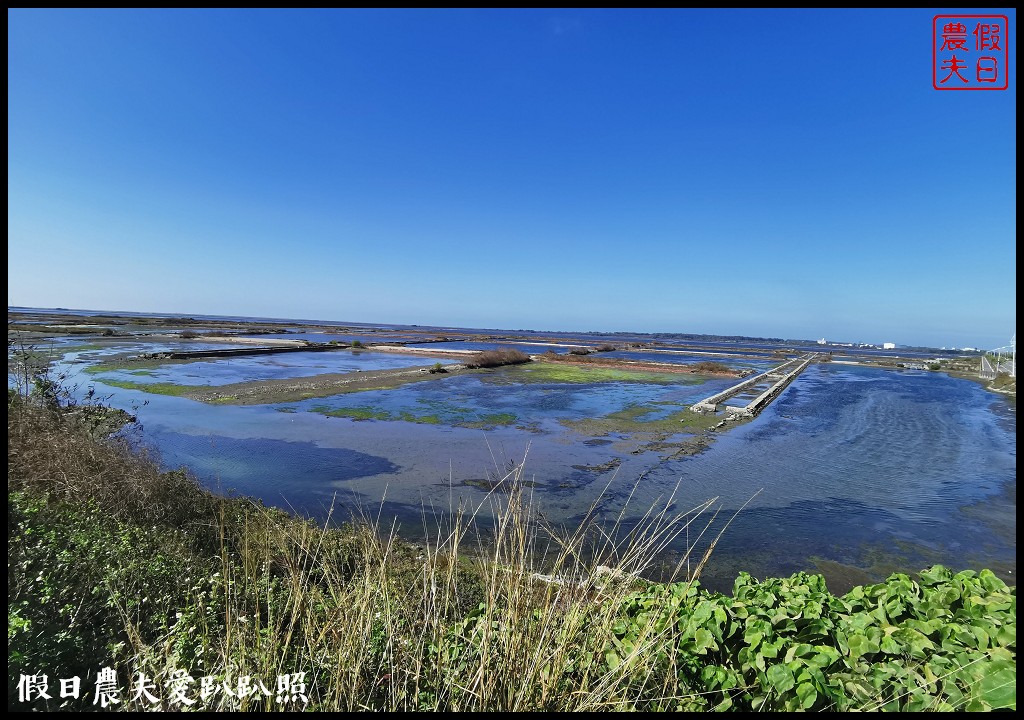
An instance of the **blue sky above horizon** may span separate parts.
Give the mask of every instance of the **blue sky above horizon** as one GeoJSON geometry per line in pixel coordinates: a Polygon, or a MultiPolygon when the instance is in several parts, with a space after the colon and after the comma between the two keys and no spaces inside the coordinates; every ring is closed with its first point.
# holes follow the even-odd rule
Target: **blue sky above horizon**
{"type": "Polygon", "coordinates": [[[962,11],[1009,15],[1010,84],[1007,91],[942,92],[932,89],[932,16],[951,10],[18,10],[8,10],[8,165],[9,305],[254,316],[472,327],[703,333],[952,347],[1005,345],[1016,328],[1016,11],[962,11]]]}

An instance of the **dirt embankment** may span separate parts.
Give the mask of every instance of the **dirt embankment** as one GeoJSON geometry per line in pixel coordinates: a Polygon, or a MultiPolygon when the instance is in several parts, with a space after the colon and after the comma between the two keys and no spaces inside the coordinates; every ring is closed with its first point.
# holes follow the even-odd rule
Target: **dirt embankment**
{"type": "Polygon", "coordinates": [[[697,374],[701,375],[727,377],[744,377],[744,372],[726,367],[710,369],[706,368],[700,368],[696,365],[688,365],[676,363],[661,363],[650,361],[634,361],[611,358],[602,358],[586,355],[581,356],[565,355],[560,355],[553,358],[541,355],[534,358],[544,361],[559,363],[575,364],[587,367],[592,367],[662,373],[697,374]]]}
{"type": "Polygon", "coordinates": [[[462,365],[447,365],[438,373],[433,366],[420,366],[390,370],[324,374],[311,377],[253,381],[201,388],[187,392],[184,396],[194,400],[210,403],[244,405],[267,404],[299,401],[304,399],[326,397],[342,393],[394,388],[407,383],[439,379],[468,371],[462,365]]]}
{"type": "Polygon", "coordinates": [[[438,357],[463,359],[469,356],[477,355],[481,352],[477,350],[461,349],[436,349],[413,347],[409,347],[401,345],[379,344],[368,344],[364,349],[372,351],[376,351],[416,355],[420,355],[428,357],[438,357]]]}

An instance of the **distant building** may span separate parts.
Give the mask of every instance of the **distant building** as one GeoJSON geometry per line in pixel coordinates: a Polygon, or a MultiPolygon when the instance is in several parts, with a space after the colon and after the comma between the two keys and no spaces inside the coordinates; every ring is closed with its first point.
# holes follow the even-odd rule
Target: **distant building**
{"type": "Polygon", "coordinates": [[[894,349],[896,348],[896,344],[892,342],[884,342],[882,346],[884,350],[885,349],[894,349]]]}
{"type": "Polygon", "coordinates": [[[828,344],[825,338],[820,338],[822,339],[817,340],[817,344],[822,345],[828,344]]]}

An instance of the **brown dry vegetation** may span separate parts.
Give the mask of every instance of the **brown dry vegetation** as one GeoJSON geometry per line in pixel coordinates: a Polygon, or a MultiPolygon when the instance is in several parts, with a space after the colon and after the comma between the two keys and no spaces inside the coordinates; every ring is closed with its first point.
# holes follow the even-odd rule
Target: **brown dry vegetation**
{"type": "Polygon", "coordinates": [[[720,362],[712,361],[702,361],[690,366],[694,372],[712,374],[722,374],[732,372],[728,366],[720,362]]]}
{"type": "Polygon", "coordinates": [[[464,363],[469,368],[488,368],[509,365],[527,363],[531,361],[531,357],[525,353],[513,348],[499,348],[501,349],[484,351],[478,354],[473,356],[464,363]]]}
{"type": "Polygon", "coordinates": [[[549,350],[538,357],[544,361],[589,365],[595,367],[665,373],[708,374],[738,376],[742,374],[720,362],[704,361],[690,365],[675,363],[648,362],[596,357],[590,353],[581,355],[572,352],[561,355],[549,350]]]}

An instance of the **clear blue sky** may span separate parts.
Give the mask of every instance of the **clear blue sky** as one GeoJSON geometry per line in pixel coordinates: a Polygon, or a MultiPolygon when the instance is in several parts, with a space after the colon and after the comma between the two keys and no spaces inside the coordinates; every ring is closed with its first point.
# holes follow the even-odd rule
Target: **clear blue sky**
{"type": "Polygon", "coordinates": [[[1010,85],[1007,91],[939,92],[932,84],[932,10],[636,10],[208,11],[8,10],[9,305],[537,329],[716,333],[865,342],[988,347],[1006,344],[1016,328],[1016,11],[1010,15],[1010,85]]]}

